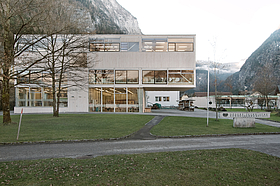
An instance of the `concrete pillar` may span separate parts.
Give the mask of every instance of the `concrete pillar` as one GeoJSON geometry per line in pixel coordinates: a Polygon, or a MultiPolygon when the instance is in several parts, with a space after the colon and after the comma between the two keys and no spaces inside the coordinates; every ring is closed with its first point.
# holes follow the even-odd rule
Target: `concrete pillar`
{"type": "Polygon", "coordinates": [[[139,92],[137,92],[138,96],[139,108],[139,112],[142,113],[144,113],[145,105],[145,96],[144,89],[143,88],[139,88],[137,91],[139,92]]]}

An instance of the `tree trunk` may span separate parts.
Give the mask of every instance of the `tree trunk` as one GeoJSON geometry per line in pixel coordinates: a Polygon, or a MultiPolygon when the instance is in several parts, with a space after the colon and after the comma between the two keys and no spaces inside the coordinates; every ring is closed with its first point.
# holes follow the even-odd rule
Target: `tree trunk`
{"type": "Polygon", "coordinates": [[[52,73],[52,89],[53,103],[53,117],[58,117],[58,114],[56,106],[57,106],[56,101],[56,92],[55,79],[55,75],[56,74],[52,73]]]}
{"type": "MultiPolygon", "coordinates": [[[[13,51],[14,53],[13,46],[13,35],[10,29],[11,29],[10,24],[10,20],[7,20],[4,25],[3,29],[4,49],[4,55],[2,67],[3,78],[2,83],[2,89],[1,91],[2,95],[1,99],[2,99],[3,119],[3,123],[7,124],[11,123],[10,110],[10,104],[9,100],[10,96],[10,87],[9,83],[10,79],[10,73],[11,67],[13,64],[13,51]]],[[[8,5],[6,8],[7,17],[9,14],[10,8],[8,5]]]]}
{"type": "Polygon", "coordinates": [[[2,87],[2,98],[1,96],[2,101],[3,117],[3,122],[4,124],[8,124],[11,123],[10,110],[10,104],[9,100],[10,94],[9,79],[4,76],[3,78],[2,87]]]}

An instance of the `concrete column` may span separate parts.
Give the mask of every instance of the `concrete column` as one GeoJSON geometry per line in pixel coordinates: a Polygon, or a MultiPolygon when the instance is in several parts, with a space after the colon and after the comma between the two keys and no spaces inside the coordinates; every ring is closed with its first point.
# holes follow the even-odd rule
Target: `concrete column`
{"type": "Polygon", "coordinates": [[[144,89],[143,88],[139,88],[137,91],[138,97],[139,107],[139,111],[140,113],[144,113],[145,105],[145,96],[144,89]]]}

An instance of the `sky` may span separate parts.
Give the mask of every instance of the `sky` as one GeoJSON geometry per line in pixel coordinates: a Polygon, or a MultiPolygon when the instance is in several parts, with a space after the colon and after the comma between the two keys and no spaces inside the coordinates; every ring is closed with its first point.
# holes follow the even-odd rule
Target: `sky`
{"type": "Polygon", "coordinates": [[[280,0],[165,0],[117,0],[120,5],[130,12],[133,16],[137,18],[142,33],[147,35],[152,34],[196,34],[196,60],[208,60],[222,63],[239,62],[241,66],[249,56],[276,30],[280,28],[280,0]]]}

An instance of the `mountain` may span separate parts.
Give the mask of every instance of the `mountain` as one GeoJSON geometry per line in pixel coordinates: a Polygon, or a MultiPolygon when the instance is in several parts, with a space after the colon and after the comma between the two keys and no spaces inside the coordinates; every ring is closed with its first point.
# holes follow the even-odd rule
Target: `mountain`
{"type": "Polygon", "coordinates": [[[84,16],[85,30],[90,33],[105,34],[142,34],[140,28],[139,28],[137,19],[129,12],[125,9],[115,0],[75,0],[81,4],[80,10],[80,14],[82,13],[84,16]]]}
{"type": "Polygon", "coordinates": [[[259,75],[258,72],[261,72],[266,66],[270,66],[270,71],[271,75],[278,79],[278,82],[274,82],[274,83],[279,84],[280,74],[280,29],[272,33],[268,39],[256,50],[252,53],[250,57],[246,60],[244,64],[238,72],[227,78],[225,82],[230,83],[233,87],[235,89],[244,90],[245,87],[248,91],[254,89],[254,85],[257,80],[259,75]]]}
{"type": "Polygon", "coordinates": [[[214,87],[215,81],[215,73],[214,69],[216,65],[216,75],[218,91],[222,92],[229,91],[228,85],[224,85],[224,80],[235,73],[236,72],[240,70],[239,64],[238,62],[228,63],[220,63],[215,65],[213,62],[209,61],[198,60],[196,63],[196,88],[189,90],[185,92],[186,94],[191,95],[195,92],[207,92],[208,74],[208,66],[209,68],[209,79],[210,91],[213,92],[215,91],[215,85],[214,87]]]}

